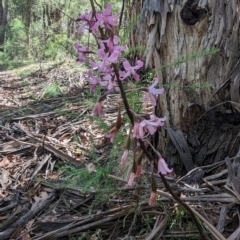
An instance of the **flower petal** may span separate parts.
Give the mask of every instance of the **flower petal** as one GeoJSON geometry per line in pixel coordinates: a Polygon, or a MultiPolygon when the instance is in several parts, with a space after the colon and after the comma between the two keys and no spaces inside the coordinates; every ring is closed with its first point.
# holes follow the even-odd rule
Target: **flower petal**
{"type": "Polygon", "coordinates": [[[149,205],[153,205],[156,204],[157,197],[157,193],[154,191],[152,191],[150,196],[149,203],[148,201],[149,205]]]}
{"type": "Polygon", "coordinates": [[[127,159],[129,151],[126,149],[123,154],[121,160],[120,165],[124,165],[127,159]]]}
{"type": "Polygon", "coordinates": [[[136,174],[132,172],[130,175],[127,185],[127,186],[132,187],[134,182],[135,175],[136,174]]]}
{"type": "Polygon", "coordinates": [[[173,171],[173,169],[169,169],[167,164],[163,158],[161,157],[159,157],[158,162],[158,173],[160,173],[164,175],[165,175],[173,171]]]}

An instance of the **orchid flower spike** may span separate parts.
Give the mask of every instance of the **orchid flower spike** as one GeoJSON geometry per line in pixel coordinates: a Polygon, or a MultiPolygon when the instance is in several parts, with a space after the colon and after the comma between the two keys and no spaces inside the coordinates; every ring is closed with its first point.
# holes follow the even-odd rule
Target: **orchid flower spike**
{"type": "Polygon", "coordinates": [[[147,92],[146,93],[142,99],[143,102],[147,102],[149,98],[150,100],[152,105],[155,106],[156,106],[156,101],[157,95],[162,94],[164,93],[164,89],[163,88],[157,89],[155,87],[158,83],[159,82],[158,78],[154,78],[154,81],[152,85],[146,89],[143,90],[147,92]]]}
{"type": "Polygon", "coordinates": [[[93,111],[93,115],[96,115],[102,117],[104,116],[105,112],[103,109],[102,103],[99,101],[94,105],[93,111]]]}
{"type": "Polygon", "coordinates": [[[127,72],[121,71],[120,72],[120,79],[123,80],[129,76],[132,75],[135,80],[138,81],[139,81],[139,76],[136,72],[135,70],[139,69],[143,66],[143,62],[139,60],[137,61],[135,66],[131,66],[129,62],[130,61],[125,60],[123,63],[123,66],[126,71],[127,72]]]}

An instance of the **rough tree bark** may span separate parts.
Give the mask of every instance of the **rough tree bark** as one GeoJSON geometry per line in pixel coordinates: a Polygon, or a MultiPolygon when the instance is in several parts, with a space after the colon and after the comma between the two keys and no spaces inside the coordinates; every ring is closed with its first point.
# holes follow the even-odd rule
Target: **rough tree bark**
{"type": "Polygon", "coordinates": [[[192,162],[190,168],[195,164],[199,165],[222,160],[223,156],[235,154],[234,146],[238,145],[238,123],[239,115],[238,111],[239,103],[239,79],[238,74],[240,70],[239,60],[240,52],[240,20],[240,0],[229,1],[223,0],[216,1],[212,0],[187,0],[183,1],[173,0],[143,0],[134,2],[135,16],[142,14],[130,42],[132,46],[146,46],[145,54],[139,53],[145,60],[147,68],[155,68],[161,86],[165,86],[165,94],[160,96],[156,110],[158,116],[167,116],[167,125],[168,130],[159,134],[168,136],[175,149],[161,139],[158,143],[158,147],[164,152],[171,165],[178,164],[180,172],[182,164],[179,160],[180,157],[185,167],[192,162]],[[220,51],[213,55],[207,55],[186,61],[184,61],[195,54],[215,47],[220,51]],[[206,115],[197,124],[193,124],[205,111],[206,115]],[[214,109],[218,111],[208,111],[215,105],[229,101],[214,109]],[[183,139],[187,139],[187,145],[182,143],[183,139]],[[191,154],[189,163],[184,163],[191,154]],[[180,141],[182,146],[176,147],[180,141]],[[170,64],[164,69],[164,64],[170,64]],[[179,65],[179,61],[184,60],[179,65]]]}
{"type": "Polygon", "coordinates": [[[33,0],[27,0],[25,5],[25,9],[24,11],[25,15],[23,17],[24,20],[27,33],[27,45],[29,45],[30,41],[30,29],[32,17],[32,10],[33,4],[33,0]]]}
{"type": "MultiPolygon", "coordinates": [[[[3,1],[1,0],[0,1],[0,45],[4,44],[5,40],[5,35],[7,23],[8,6],[8,0],[5,0],[3,5],[3,1]]],[[[3,49],[1,45],[0,49],[3,49]]]]}

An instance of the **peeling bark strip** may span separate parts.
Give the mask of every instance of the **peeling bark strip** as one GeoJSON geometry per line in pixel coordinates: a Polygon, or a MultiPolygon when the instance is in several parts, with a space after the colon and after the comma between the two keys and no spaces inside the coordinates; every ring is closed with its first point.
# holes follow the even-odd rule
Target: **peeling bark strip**
{"type": "Polygon", "coordinates": [[[166,128],[167,131],[171,139],[177,150],[188,173],[190,171],[194,168],[194,163],[193,163],[191,154],[189,148],[181,130],[174,131],[170,128],[166,128]]]}
{"type": "Polygon", "coordinates": [[[200,22],[207,13],[206,9],[200,8],[198,8],[198,6],[199,0],[188,0],[185,4],[180,13],[182,20],[185,24],[190,25],[194,25],[198,22],[200,22]]]}

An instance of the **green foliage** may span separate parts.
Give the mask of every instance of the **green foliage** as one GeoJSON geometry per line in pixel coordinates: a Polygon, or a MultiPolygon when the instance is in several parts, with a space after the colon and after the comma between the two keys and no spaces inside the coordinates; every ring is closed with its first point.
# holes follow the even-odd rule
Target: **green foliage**
{"type": "Polygon", "coordinates": [[[84,237],[80,236],[76,236],[78,237],[72,237],[69,239],[74,240],[84,240],[84,237]]]}
{"type": "MultiPolygon", "coordinates": [[[[168,227],[170,230],[177,231],[182,231],[183,227],[188,227],[185,230],[189,231],[189,233],[196,231],[197,231],[196,225],[194,224],[189,212],[186,211],[183,206],[180,205],[172,211],[168,211],[168,216],[167,214],[168,220],[168,227]]],[[[197,219],[198,221],[201,226],[204,233],[207,236],[208,233],[204,224],[198,217],[197,219]]],[[[196,233],[196,238],[192,236],[191,235],[191,239],[199,239],[199,235],[197,234],[196,233]]],[[[190,238],[185,238],[183,235],[182,239],[188,239],[190,238]]],[[[175,239],[177,238],[173,238],[171,239],[175,239]]]]}
{"type": "MultiPolygon", "coordinates": [[[[138,91],[127,91],[127,95],[128,101],[132,109],[136,112],[140,112],[142,107],[142,102],[141,100],[142,96],[142,92],[138,91]]],[[[131,86],[131,89],[136,89],[141,88],[142,84],[141,82],[137,82],[133,80],[131,82],[130,80],[128,84],[131,86]]],[[[124,86],[125,90],[128,90],[128,87],[126,86],[124,86]]],[[[151,80],[152,82],[152,79],[151,80]]]]}
{"type": "MultiPolygon", "coordinates": [[[[131,20],[127,19],[127,22],[122,26],[120,30],[119,35],[121,39],[121,43],[123,44],[127,44],[129,40],[129,37],[132,31],[132,30],[137,24],[141,16],[140,14],[136,16],[136,18],[131,20]]],[[[141,46],[137,46],[132,48],[132,52],[135,48],[135,52],[137,50],[142,50],[143,47],[145,50],[145,47],[141,46]]]]}
{"type": "Polygon", "coordinates": [[[93,108],[95,104],[98,100],[101,95],[101,91],[103,90],[102,86],[98,85],[93,93],[92,93],[89,91],[85,93],[85,105],[91,109],[93,108]]]}
{"type": "Polygon", "coordinates": [[[53,83],[48,86],[47,87],[44,92],[44,97],[53,97],[60,94],[61,93],[61,89],[59,85],[57,83],[53,83]]]}
{"type": "MultiPolygon", "coordinates": [[[[86,0],[82,0],[80,5],[78,0],[67,0],[45,1],[47,0],[33,1],[9,0],[9,16],[8,21],[9,25],[7,29],[4,47],[4,53],[0,53],[0,63],[3,68],[12,68],[21,65],[27,61],[35,62],[41,62],[44,60],[59,60],[66,59],[67,55],[73,58],[76,53],[73,44],[77,38],[76,32],[77,28],[77,25],[74,21],[79,13],[80,12],[84,12],[89,10],[90,3],[86,0]]],[[[86,45],[88,42],[88,38],[84,36],[86,45]]]]}
{"type": "MultiPolygon", "coordinates": [[[[165,63],[158,68],[150,70],[148,73],[141,77],[141,80],[144,81],[148,81],[149,78],[151,80],[153,76],[157,70],[168,69],[172,68],[170,67],[175,67],[183,63],[190,61],[192,61],[205,56],[208,56],[216,54],[220,51],[220,49],[213,47],[213,48],[202,50],[197,51],[190,54],[185,57],[181,57],[175,60],[174,62],[170,63],[165,63]]],[[[213,86],[209,83],[200,84],[202,83],[200,83],[196,83],[192,85],[187,85],[183,87],[186,88],[199,89],[205,88],[209,88],[213,86]]],[[[180,86],[173,82],[172,83],[163,85],[164,88],[179,88],[180,86]]]]}
{"type": "Polygon", "coordinates": [[[217,48],[213,48],[202,50],[195,52],[194,52],[190,54],[185,57],[181,57],[176,60],[172,63],[166,63],[161,66],[160,69],[171,68],[173,66],[177,66],[188,61],[192,61],[202,57],[215,54],[219,52],[221,50],[217,48]]]}
{"type": "Polygon", "coordinates": [[[1,64],[6,64],[10,61],[12,61],[16,63],[24,62],[25,60],[24,56],[26,56],[28,51],[26,45],[27,37],[26,30],[24,24],[20,19],[16,18],[10,22],[8,33],[9,38],[5,41],[4,46],[4,52],[0,54],[0,60],[1,64]]]}
{"type": "MultiPolygon", "coordinates": [[[[103,204],[108,203],[111,196],[116,191],[113,180],[107,176],[112,172],[114,165],[113,161],[109,161],[111,162],[105,166],[101,166],[96,163],[96,170],[92,172],[87,169],[88,168],[77,169],[74,167],[67,165],[60,168],[61,171],[64,171],[65,177],[65,182],[60,186],[64,187],[68,187],[73,188],[77,187],[81,189],[84,193],[91,192],[95,193],[95,197],[93,202],[89,211],[91,211],[94,206],[103,204]]],[[[89,156],[93,162],[96,162],[97,156],[91,151],[89,156]]]]}

